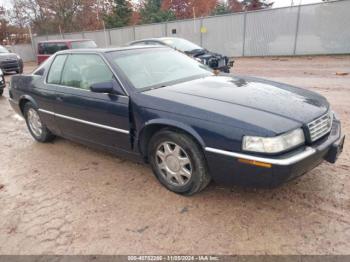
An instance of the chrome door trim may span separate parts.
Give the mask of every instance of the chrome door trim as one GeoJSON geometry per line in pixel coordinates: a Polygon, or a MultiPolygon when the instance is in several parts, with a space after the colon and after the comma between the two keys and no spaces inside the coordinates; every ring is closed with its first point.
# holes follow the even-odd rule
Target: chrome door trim
{"type": "Polygon", "coordinates": [[[58,117],[73,121],[92,126],[105,129],[116,132],[125,134],[129,134],[129,131],[127,130],[116,128],[109,126],[96,123],[84,120],[77,118],[72,117],[56,113],[42,109],[39,109],[39,113],[40,112],[58,117]]]}

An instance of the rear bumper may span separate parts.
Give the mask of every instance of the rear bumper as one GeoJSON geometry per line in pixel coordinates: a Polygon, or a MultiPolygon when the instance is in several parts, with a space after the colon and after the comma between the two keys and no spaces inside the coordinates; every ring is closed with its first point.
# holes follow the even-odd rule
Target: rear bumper
{"type": "Polygon", "coordinates": [[[15,112],[21,116],[22,116],[22,114],[19,104],[14,100],[10,98],[8,100],[10,104],[11,108],[12,107],[15,112]]]}
{"type": "Polygon", "coordinates": [[[321,164],[325,160],[334,164],[341,151],[341,146],[344,142],[344,136],[341,135],[341,125],[339,121],[335,119],[332,128],[331,133],[325,138],[315,145],[298,151],[283,157],[277,158],[265,158],[219,150],[210,148],[206,148],[206,155],[210,171],[213,178],[217,183],[225,185],[236,185],[262,187],[274,187],[298,177],[302,175],[321,164]],[[251,164],[252,161],[258,164],[265,165],[265,167],[251,164]]]}

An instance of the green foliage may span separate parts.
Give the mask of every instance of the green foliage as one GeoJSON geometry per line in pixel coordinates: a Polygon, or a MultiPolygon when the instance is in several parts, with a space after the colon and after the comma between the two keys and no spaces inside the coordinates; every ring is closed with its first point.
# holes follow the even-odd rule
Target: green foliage
{"type": "Polygon", "coordinates": [[[146,0],[140,10],[141,22],[142,23],[147,24],[152,23],[156,23],[174,20],[176,19],[175,13],[173,11],[169,10],[162,10],[162,0],[146,0]]]}
{"type": "Polygon", "coordinates": [[[129,25],[133,11],[129,1],[125,0],[114,0],[114,4],[112,13],[104,16],[104,20],[107,28],[112,28],[123,27],[129,25]]]}
{"type": "Polygon", "coordinates": [[[227,5],[228,4],[223,3],[219,3],[212,12],[211,15],[220,15],[227,14],[232,12],[227,5]]]}

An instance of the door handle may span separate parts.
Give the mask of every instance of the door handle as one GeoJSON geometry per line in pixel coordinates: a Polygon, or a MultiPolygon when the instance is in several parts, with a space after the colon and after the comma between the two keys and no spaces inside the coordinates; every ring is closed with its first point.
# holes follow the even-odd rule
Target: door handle
{"type": "Polygon", "coordinates": [[[62,97],[58,96],[56,98],[57,101],[62,102],[63,101],[62,97]]]}

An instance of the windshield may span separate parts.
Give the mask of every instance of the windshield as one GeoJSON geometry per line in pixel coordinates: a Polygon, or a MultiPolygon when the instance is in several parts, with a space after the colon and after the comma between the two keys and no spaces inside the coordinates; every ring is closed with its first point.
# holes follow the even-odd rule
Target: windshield
{"type": "Polygon", "coordinates": [[[71,43],[72,49],[83,49],[92,48],[96,48],[97,46],[95,42],[91,40],[92,41],[82,41],[78,42],[80,41],[73,42],[71,43]]]}
{"type": "Polygon", "coordinates": [[[9,53],[9,52],[5,47],[1,46],[0,47],[0,53],[9,53]]]}
{"type": "Polygon", "coordinates": [[[154,48],[150,49],[137,49],[139,50],[113,52],[109,53],[111,62],[123,72],[136,89],[145,90],[161,87],[183,81],[213,75],[211,69],[206,66],[183,54],[168,48],[154,48]]]}
{"type": "Polygon", "coordinates": [[[194,50],[202,50],[203,48],[185,39],[177,38],[166,38],[162,40],[162,41],[173,48],[183,52],[190,52],[194,50]]]}

